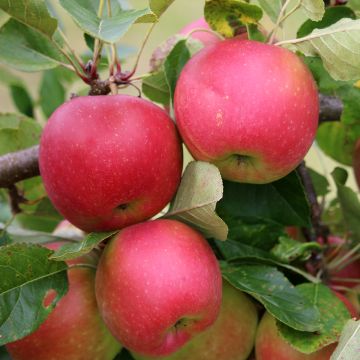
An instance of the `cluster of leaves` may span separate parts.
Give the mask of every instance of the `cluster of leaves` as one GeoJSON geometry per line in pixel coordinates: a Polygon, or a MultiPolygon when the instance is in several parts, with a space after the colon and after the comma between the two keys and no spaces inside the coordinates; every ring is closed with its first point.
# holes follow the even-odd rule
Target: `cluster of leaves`
{"type": "MultiPolygon", "coordinates": [[[[224,278],[259,301],[277,319],[281,335],[301,352],[309,353],[337,340],[349,317],[344,306],[327,288],[305,271],[305,263],[313,253],[324,250],[319,244],[311,242],[304,243],[291,239],[283,229],[288,226],[311,228],[310,207],[301,181],[296,171],[276,182],[265,185],[251,185],[223,181],[216,166],[201,162],[191,162],[186,169],[179,189],[165,217],[178,219],[200,230],[209,240],[220,261],[224,278]]],[[[354,81],[360,72],[360,63],[356,55],[359,44],[352,40],[360,34],[360,22],[357,18],[358,3],[354,1],[353,7],[337,7],[325,9],[323,1],[299,1],[296,7],[284,14],[281,0],[258,0],[259,6],[248,1],[230,0],[207,0],[205,7],[205,18],[213,29],[225,37],[233,37],[245,26],[250,38],[265,41],[267,37],[259,31],[265,13],[276,26],[288,16],[288,12],[303,11],[309,19],[298,30],[297,39],[283,41],[279,43],[293,47],[305,55],[304,59],[313,73],[321,92],[338,96],[343,100],[345,108],[340,121],[322,124],[317,137],[318,143],[325,153],[346,165],[350,165],[355,140],[360,137],[360,124],[357,115],[359,89],[354,81]],[[344,59],[351,58],[351,68],[344,59]]],[[[12,219],[12,226],[4,226],[0,235],[0,266],[8,272],[0,278],[0,345],[20,338],[36,329],[66,292],[67,284],[65,261],[89,252],[116,232],[93,233],[76,242],[70,242],[54,253],[33,244],[54,241],[60,238],[50,233],[62,218],[49,202],[39,177],[19,183],[19,189],[28,201],[13,221],[6,193],[0,191],[0,220],[4,225],[12,219]],[[57,295],[50,307],[44,308],[42,301],[47,292],[55,288],[57,295]],[[26,322],[18,320],[25,312],[27,316],[26,322]]],[[[22,80],[4,68],[0,68],[0,78],[9,88],[20,114],[0,114],[0,155],[38,144],[42,121],[33,119],[39,106],[46,118],[67,98],[69,86],[77,79],[68,68],[74,66],[80,72],[72,53],[64,50],[69,46],[50,2],[26,1],[11,2],[0,0],[0,62],[18,70],[44,71],[38,99],[34,100],[22,80]]],[[[60,4],[71,16],[83,32],[91,54],[94,48],[94,40],[115,46],[132,24],[155,22],[173,1],[167,0],[152,0],[146,9],[132,9],[123,1],[111,0],[111,16],[109,11],[101,17],[97,12],[98,1],[77,1],[61,0],[60,4]]],[[[184,65],[201,46],[185,37],[179,37],[171,42],[162,59],[158,59],[152,73],[143,81],[142,92],[152,101],[171,107],[177,79],[184,65]]],[[[356,193],[346,186],[346,171],[338,168],[333,174],[338,193],[335,205],[339,208],[341,229],[357,243],[360,239],[360,204],[356,193]]],[[[319,197],[325,197],[329,191],[329,180],[312,170],[311,174],[319,197]]],[[[341,343],[346,344],[356,325],[348,322],[341,343]]],[[[274,32],[270,32],[267,38],[271,40],[274,32]]]]}

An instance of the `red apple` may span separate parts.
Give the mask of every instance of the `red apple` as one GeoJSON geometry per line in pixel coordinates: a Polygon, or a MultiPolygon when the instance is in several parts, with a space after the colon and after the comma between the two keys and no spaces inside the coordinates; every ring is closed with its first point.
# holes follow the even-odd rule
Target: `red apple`
{"type": "MultiPolygon", "coordinates": [[[[7,344],[6,347],[13,360],[90,360],[112,360],[121,348],[120,344],[113,338],[100,316],[95,297],[95,270],[88,268],[73,268],[68,270],[69,291],[59,302],[53,311],[35,332],[15,342],[7,344]]],[[[68,262],[69,264],[93,262],[90,256],[68,262]]],[[[50,304],[56,294],[49,292],[44,301],[45,306],[50,304]]],[[[54,243],[46,246],[54,251],[63,243],[54,243]]]]}
{"type": "Polygon", "coordinates": [[[359,188],[360,190],[360,139],[359,139],[356,144],[353,161],[353,166],[355,177],[359,188]]]}
{"type": "Polygon", "coordinates": [[[130,226],[122,230],[106,247],[99,264],[96,279],[96,294],[100,311],[105,322],[114,336],[126,347],[142,355],[157,356],[165,356],[177,350],[194,335],[202,331],[215,321],[219,313],[221,301],[221,275],[217,261],[207,241],[197,232],[183,223],[173,220],[156,220],[130,226]]]}
{"type": "Polygon", "coordinates": [[[172,198],[179,184],[182,167],[182,150],[174,124],[165,112],[157,106],[148,101],[135,97],[123,95],[89,96],[72,99],[58,108],[52,115],[43,132],[40,147],[40,171],[48,194],[55,207],[61,212],[66,219],[84,231],[105,231],[119,228],[148,219],[160,211],[172,198]]]}
{"type": "MultiPolygon", "coordinates": [[[[248,296],[234,288],[230,284],[225,281],[223,284],[223,295],[221,309],[219,316],[213,325],[203,332],[195,336],[177,352],[167,357],[160,357],[163,360],[246,360],[248,357],[254,345],[258,319],[256,307],[248,296]]],[[[136,354],[132,354],[136,360],[140,360],[161,359],[153,357],[143,357],[136,354]]]]}
{"type": "Polygon", "coordinates": [[[203,49],[188,62],[182,71],[176,87],[175,98],[175,113],[178,127],[185,143],[195,159],[208,161],[218,166],[223,177],[229,180],[252,183],[267,183],[278,179],[288,174],[298,165],[306,154],[314,139],[318,122],[319,105],[317,89],[311,73],[297,55],[283,48],[254,41],[234,39],[216,43],[203,49]]]}

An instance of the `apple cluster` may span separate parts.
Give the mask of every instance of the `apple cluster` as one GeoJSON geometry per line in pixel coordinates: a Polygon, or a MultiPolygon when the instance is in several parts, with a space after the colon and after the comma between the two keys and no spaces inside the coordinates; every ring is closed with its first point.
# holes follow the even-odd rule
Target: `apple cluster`
{"type": "Polygon", "coordinates": [[[246,360],[253,348],[258,320],[257,309],[249,297],[222,281],[218,262],[209,244],[201,234],[179,221],[166,219],[149,220],[163,209],[173,198],[179,185],[183,163],[182,140],[195,159],[211,162],[217,166],[225,179],[238,182],[267,183],[285,176],[300,163],[314,140],[318,119],[318,95],[314,81],[308,69],[296,55],[286,49],[240,38],[221,41],[212,35],[207,34],[205,47],[186,64],[177,83],[174,102],[176,125],[164,110],[144,99],[123,95],[77,97],[60,106],[50,118],[43,132],[40,147],[40,171],[47,192],[53,204],[66,219],[85,232],[121,230],[105,247],[95,272],[85,267],[68,270],[70,291],[36,332],[6,347],[15,360],[65,359],[113,359],[121,344],[132,351],[137,359],[163,358],[172,359],[203,359],[246,360]]]}

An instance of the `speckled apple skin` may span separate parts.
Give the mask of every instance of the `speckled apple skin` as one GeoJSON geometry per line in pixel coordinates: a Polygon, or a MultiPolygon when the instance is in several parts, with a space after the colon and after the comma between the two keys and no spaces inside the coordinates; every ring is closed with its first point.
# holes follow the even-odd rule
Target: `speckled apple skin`
{"type": "Polygon", "coordinates": [[[247,360],[253,348],[255,340],[255,335],[258,323],[258,317],[256,308],[254,304],[247,295],[232,287],[228,282],[224,281],[222,303],[220,313],[215,323],[203,332],[195,336],[178,351],[167,357],[145,357],[134,354],[133,355],[136,360],[196,360],[247,360]]]}
{"type": "Polygon", "coordinates": [[[210,326],[216,319],[220,309],[222,289],[221,275],[217,261],[207,241],[197,232],[183,223],[173,220],[155,220],[124,228],[107,246],[100,260],[96,278],[96,294],[100,311],[105,322],[112,333],[125,347],[142,355],[163,356],[175,351],[185,343],[195,334],[210,326]],[[173,327],[180,320],[182,324],[173,327]]]}
{"type": "MultiPolygon", "coordinates": [[[[88,268],[75,268],[68,270],[69,288],[68,292],[58,303],[53,311],[35,332],[15,342],[5,345],[13,360],[108,360],[112,360],[120,350],[121,346],[113,337],[105,325],[99,314],[95,296],[95,270],[88,268]]],[[[92,258],[83,257],[68,262],[71,264],[93,262],[92,258]]],[[[45,306],[50,303],[55,294],[49,293],[44,302],[45,306]]],[[[45,246],[53,250],[57,249],[62,243],[55,243],[45,246]]]]}
{"type": "Polygon", "coordinates": [[[176,129],[172,121],[162,109],[146,100],[126,95],[113,95],[111,96],[89,96],[72,99],[59,107],[50,118],[42,134],[40,146],[40,171],[48,194],[53,204],[66,219],[84,231],[104,231],[121,228],[150,218],[164,208],[176,191],[180,180],[182,168],[182,148],[176,129]]]}
{"type": "Polygon", "coordinates": [[[218,166],[224,178],[233,181],[253,183],[266,183],[277,180],[292,171],[301,161],[309,149],[314,139],[318,123],[319,105],[317,88],[310,72],[300,59],[290,51],[280,47],[249,40],[240,40],[235,38],[219,42],[203,49],[186,64],[177,83],[175,94],[175,111],[177,124],[181,135],[186,145],[195,159],[211,162],[218,166]]]}

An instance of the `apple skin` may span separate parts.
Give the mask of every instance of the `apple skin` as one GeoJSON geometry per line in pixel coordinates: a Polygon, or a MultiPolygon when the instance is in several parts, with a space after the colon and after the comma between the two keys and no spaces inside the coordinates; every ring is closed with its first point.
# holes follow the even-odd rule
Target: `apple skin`
{"type": "Polygon", "coordinates": [[[220,313],[215,323],[203,332],[197,335],[178,351],[167,357],[143,357],[133,353],[133,357],[137,360],[149,360],[153,359],[170,360],[246,360],[251,352],[254,344],[258,320],[257,310],[254,304],[247,295],[231,286],[228,282],[223,281],[223,295],[220,313]]]}
{"type": "Polygon", "coordinates": [[[195,159],[210,162],[218,166],[223,178],[234,181],[260,184],[274,181],[288,174],[300,163],[312,144],[318,126],[319,103],[316,85],[310,72],[300,59],[293,53],[281,47],[248,40],[240,40],[235,38],[216,43],[203,49],[187,62],[182,71],[176,86],[174,107],[178,128],[187,147],[195,159]]]}
{"type": "Polygon", "coordinates": [[[111,96],[88,96],[75,98],[61,105],[52,115],[43,132],[40,145],[40,171],[48,194],[54,205],[65,218],[79,228],[87,232],[118,229],[147,219],[158,213],[171,200],[179,185],[182,168],[182,148],[176,129],[172,121],[162,109],[146,100],[126,95],[113,95],[111,96]]]}
{"type": "Polygon", "coordinates": [[[360,139],[359,139],[356,144],[353,160],[353,166],[356,182],[357,180],[358,187],[360,190],[360,139]]]}
{"type": "MultiPolygon", "coordinates": [[[[91,359],[98,360],[112,360],[120,350],[121,346],[113,337],[105,325],[99,314],[95,296],[95,270],[88,268],[73,268],[68,270],[69,288],[68,292],[58,303],[56,307],[35,332],[17,341],[7,344],[6,347],[13,360],[87,360],[91,359]]],[[[90,255],[71,261],[67,264],[86,263],[93,263],[94,259],[90,255]]],[[[49,292],[44,301],[45,306],[50,304],[55,295],[53,292],[49,292]]],[[[57,249],[63,243],[53,243],[45,246],[53,250],[57,249]]]]}
{"type": "Polygon", "coordinates": [[[100,311],[105,322],[112,333],[126,348],[142,355],[155,356],[165,356],[175,351],[187,342],[194,335],[204,330],[216,320],[221,306],[222,281],[218,263],[207,241],[197,232],[183,223],[173,220],[155,220],[126,227],[107,245],[99,263],[96,278],[96,294],[100,311]]]}

